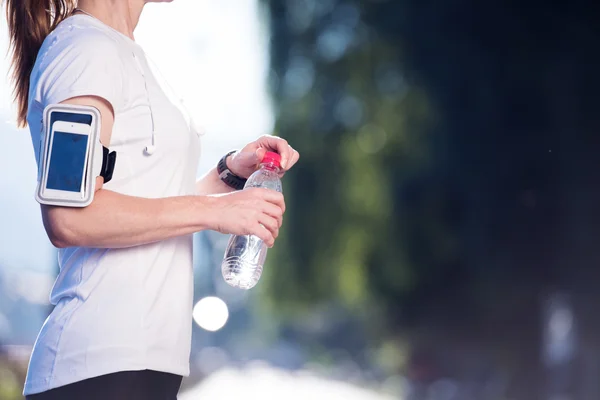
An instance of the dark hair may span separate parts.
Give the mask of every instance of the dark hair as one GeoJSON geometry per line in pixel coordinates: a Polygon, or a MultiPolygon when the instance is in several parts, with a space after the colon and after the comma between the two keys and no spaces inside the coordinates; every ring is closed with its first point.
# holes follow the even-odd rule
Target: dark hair
{"type": "Polygon", "coordinates": [[[13,85],[13,95],[18,108],[17,115],[17,122],[20,127],[25,127],[27,123],[27,114],[30,77],[38,53],[45,39],[59,23],[71,14],[76,6],[76,0],[6,0],[6,13],[9,31],[11,55],[11,66],[13,85]]]}

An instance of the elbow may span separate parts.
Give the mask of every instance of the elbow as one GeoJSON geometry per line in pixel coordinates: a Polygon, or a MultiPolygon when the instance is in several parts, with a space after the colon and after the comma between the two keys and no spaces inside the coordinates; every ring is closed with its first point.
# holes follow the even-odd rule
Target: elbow
{"type": "Polygon", "coordinates": [[[75,247],[79,245],[77,238],[78,236],[70,226],[70,219],[66,212],[67,210],[59,208],[53,208],[43,211],[43,217],[44,227],[48,237],[52,245],[57,248],[62,249],[62,248],[75,247]]]}
{"type": "Polygon", "coordinates": [[[57,248],[60,249],[77,246],[73,235],[69,233],[69,231],[63,227],[59,225],[58,226],[54,224],[46,227],[47,235],[52,245],[57,248]]]}
{"type": "Polygon", "coordinates": [[[55,248],[62,249],[70,247],[73,247],[73,244],[63,235],[59,234],[55,232],[51,232],[47,231],[48,237],[51,243],[55,248]]]}

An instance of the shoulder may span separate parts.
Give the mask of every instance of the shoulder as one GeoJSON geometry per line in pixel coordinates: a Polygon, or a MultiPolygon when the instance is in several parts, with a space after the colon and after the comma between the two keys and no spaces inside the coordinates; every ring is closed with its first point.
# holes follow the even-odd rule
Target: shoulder
{"type": "Polygon", "coordinates": [[[117,35],[108,28],[97,22],[79,17],[70,17],[63,21],[46,39],[40,51],[30,79],[30,102],[35,101],[43,105],[58,103],[70,98],[84,96],[96,96],[106,100],[118,111],[124,104],[125,98],[123,91],[126,80],[125,63],[127,47],[117,35]]]}
{"type": "Polygon", "coordinates": [[[107,30],[90,23],[84,23],[76,17],[71,17],[63,21],[58,26],[45,40],[40,50],[38,58],[40,68],[43,69],[58,59],[70,62],[90,59],[96,62],[106,60],[105,62],[112,62],[121,57],[119,42],[116,37],[107,30]]]}

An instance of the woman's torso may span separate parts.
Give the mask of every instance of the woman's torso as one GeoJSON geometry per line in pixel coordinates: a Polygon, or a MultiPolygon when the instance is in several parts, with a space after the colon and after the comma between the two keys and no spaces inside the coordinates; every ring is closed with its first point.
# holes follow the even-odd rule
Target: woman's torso
{"type": "MultiPolygon", "coordinates": [[[[24,394],[32,394],[99,375],[123,370],[152,369],[187,376],[191,337],[192,275],[192,236],[185,236],[152,244],[123,249],[68,248],[59,250],[60,273],[51,294],[51,301],[56,307],[44,325],[36,342],[30,365],[24,394]]],[[[115,120],[110,146],[118,155],[112,181],[105,185],[105,189],[133,196],[152,198],[194,194],[196,173],[200,150],[199,135],[191,129],[193,125],[182,112],[179,104],[157,80],[141,48],[128,38],[89,16],[77,15],[64,20],[44,43],[31,78],[29,121],[34,148],[38,145],[41,132],[41,116],[47,101],[45,94],[48,70],[60,71],[61,56],[68,62],[69,52],[82,46],[94,46],[94,42],[116,47],[118,54],[118,70],[111,63],[109,71],[122,71],[119,104],[115,109],[115,120]],[[152,142],[153,125],[156,138],[156,152],[149,157],[143,149],[152,142]]],[[[109,86],[115,79],[109,75],[97,77],[109,86]]]]}

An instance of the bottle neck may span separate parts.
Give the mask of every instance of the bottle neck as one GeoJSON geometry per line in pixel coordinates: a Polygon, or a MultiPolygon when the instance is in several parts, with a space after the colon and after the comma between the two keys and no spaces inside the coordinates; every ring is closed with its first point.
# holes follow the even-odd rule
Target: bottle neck
{"type": "Polygon", "coordinates": [[[260,168],[263,169],[278,173],[280,171],[280,167],[274,163],[270,162],[268,163],[264,163],[260,164],[260,168]]]}

